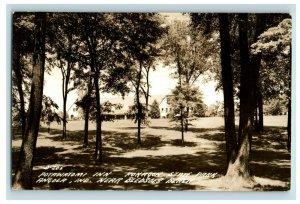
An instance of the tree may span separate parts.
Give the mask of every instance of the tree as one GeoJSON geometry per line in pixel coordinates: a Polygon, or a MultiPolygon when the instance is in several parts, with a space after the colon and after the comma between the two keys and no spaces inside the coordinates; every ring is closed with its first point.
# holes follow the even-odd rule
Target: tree
{"type": "Polygon", "coordinates": [[[279,102],[283,102],[278,100],[277,100],[274,100],[270,101],[270,103],[266,104],[268,106],[265,108],[266,114],[271,115],[280,115],[284,112],[283,111],[282,103],[279,102]]]}
{"type": "MultiPolygon", "coordinates": [[[[102,103],[101,104],[101,108],[102,112],[101,117],[101,122],[108,121],[114,121],[114,115],[113,115],[115,110],[118,110],[122,108],[122,104],[117,103],[111,103],[110,101],[106,101],[102,103]]],[[[91,95],[91,101],[90,120],[95,121],[96,121],[96,113],[97,115],[96,103],[95,94],[91,95]]],[[[77,106],[83,108],[84,110],[85,102],[85,97],[81,98],[83,99],[77,101],[76,104],[77,106]]]]}
{"type": "Polygon", "coordinates": [[[240,181],[245,182],[251,185],[254,183],[253,177],[250,176],[249,163],[249,158],[251,146],[252,131],[253,127],[252,126],[253,112],[255,108],[255,101],[257,90],[258,75],[255,69],[251,68],[250,59],[250,55],[248,43],[248,29],[247,25],[248,21],[248,14],[238,14],[239,26],[239,44],[240,50],[240,68],[241,72],[240,77],[240,116],[238,138],[238,152],[236,157],[233,163],[229,163],[226,175],[232,179],[240,179],[240,181]]]}
{"type": "MultiPolygon", "coordinates": [[[[253,112],[255,119],[256,117],[255,124],[253,122],[253,126],[254,124],[257,131],[263,131],[263,97],[261,91],[262,88],[260,82],[260,77],[261,61],[262,57],[260,53],[255,53],[257,54],[252,54],[250,62],[250,65],[253,70],[252,69],[253,75],[253,83],[254,87],[253,88],[255,92],[252,104],[254,113],[253,112]],[[257,122],[258,117],[259,121],[257,122]],[[258,115],[259,117],[256,116],[258,115]]],[[[265,14],[256,14],[255,17],[256,17],[255,26],[255,31],[253,41],[257,41],[258,37],[264,30],[266,26],[266,19],[267,15],[265,14]]]]}
{"type": "MultiPolygon", "coordinates": [[[[159,49],[156,45],[165,32],[165,28],[162,27],[158,14],[154,13],[128,13],[123,16],[124,20],[124,25],[127,29],[124,35],[125,42],[127,45],[127,50],[129,54],[129,57],[133,59],[132,72],[130,80],[134,88],[135,92],[135,104],[133,107],[137,109],[135,116],[138,127],[137,128],[137,142],[140,147],[141,145],[141,124],[144,118],[143,111],[143,106],[140,100],[141,97],[140,92],[142,91],[143,79],[143,70],[145,67],[149,74],[149,71],[154,61],[154,57],[158,55],[159,49]]],[[[146,100],[148,100],[149,92],[145,91],[146,100]]],[[[149,75],[146,75],[146,80],[149,75]]]]}
{"type": "MultiPolygon", "coordinates": [[[[84,75],[88,74],[90,78],[85,79],[89,79],[87,83],[88,90],[86,95],[87,101],[91,100],[91,95],[94,90],[96,105],[96,135],[95,156],[95,160],[98,164],[102,162],[102,136],[101,132],[102,126],[101,117],[102,111],[100,102],[101,90],[115,94],[121,94],[123,97],[128,90],[126,78],[128,78],[129,68],[132,64],[131,60],[129,60],[129,56],[127,40],[123,37],[127,35],[127,31],[125,14],[97,13],[82,13],[78,15],[78,27],[81,27],[77,31],[80,39],[83,45],[80,49],[82,53],[81,60],[80,64],[84,64],[84,67],[88,67],[90,69],[86,73],[80,72],[84,75]]],[[[86,119],[88,116],[89,106],[87,106],[86,119]]]]}
{"type": "Polygon", "coordinates": [[[201,117],[205,117],[206,116],[207,108],[206,104],[204,104],[202,100],[198,102],[195,102],[195,105],[193,107],[192,115],[199,118],[201,117]]]}
{"type": "Polygon", "coordinates": [[[81,107],[84,113],[84,121],[85,119],[84,125],[84,129],[83,144],[83,148],[87,148],[89,143],[88,140],[88,129],[90,113],[91,105],[92,101],[91,96],[91,83],[89,83],[87,92],[83,95],[81,99],[78,100],[74,103],[79,107],[81,107]]]}
{"type": "MultiPolygon", "coordinates": [[[[224,98],[225,132],[227,158],[228,166],[226,176],[229,179],[233,179],[236,183],[239,179],[242,183],[253,184],[253,180],[250,175],[249,166],[249,157],[251,146],[252,128],[255,109],[259,106],[259,121],[262,122],[262,109],[263,99],[266,95],[264,90],[267,86],[271,93],[279,93],[273,90],[280,90],[281,92],[286,89],[280,87],[285,83],[278,82],[280,77],[286,78],[282,71],[278,71],[274,63],[271,71],[276,70],[277,74],[269,71],[270,76],[265,77],[263,69],[265,63],[264,56],[254,52],[250,53],[250,45],[260,39],[261,32],[262,33],[285,15],[253,14],[218,14],[221,49],[220,55],[221,57],[221,75],[217,72],[216,77],[222,79],[224,98]],[[236,95],[240,100],[239,108],[240,110],[240,120],[238,137],[235,136],[234,123],[234,98],[236,95]],[[264,84],[266,80],[270,84],[264,84]],[[233,128],[225,128],[230,126],[233,128]],[[230,25],[228,19],[230,19],[230,25]]],[[[212,35],[215,31],[216,21],[214,14],[192,14],[192,21],[195,27],[212,35]]],[[[268,58],[272,63],[276,58],[268,58]]],[[[275,45],[269,42],[264,45],[275,45]]],[[[280,37],[284,32],[279,32],[280,37]]],[[[279,47],[279,52],[282,51],[279,47]]]]}
{"type": "Polygon", "coordinates": [[[290,133],[291,126],[291,27],[291,18],[286,18],[281,21],[277,26],[270,28],[261,34],[258,38],[257,42],[251,45],[252,53],[257,54],[261,54],[263,62],[262,76],[262,92],[267,100],[278,98],[278,95],[285,95],[287,99],[288,117],[288,123],[287,127],[288,133],[288,140],[287,145],[290,150],[291,132],[290,133]]]}
{"type": "Polygon", "coordinates": [[[66,106],[68,94],[71,91],[76,87],[69,87],[71,78],[72,76],[72,72],[78,60],[76,54],[79,50],[80,44],[76,35],[76,29],[73,22],[77,19],[74,19],[74,14],[68,13],[54,13],[53,16],[53,22],[52,20],[53,28],[53,32],[55,32],[54,37],[55,39],[53,43],[54,51],[52,51],[56,53],[54,61],[54,65],[61,70],[62,78],[62,85],[63,107],[63,119],[62,117],[63,124],[63,128],[61,140],[66,139],[66,122],[67,124],[66,115],[67,113],[66,106]]]}
{"type": "Polygon", "coordinates": [[[12,92],[13,108],[12,112],[14,117],[12,120],[20,122],[22,135],[23,136],[25,132],[26,122],[26,103],[28,100],[29,91],[30,93],[31,73],[32,71],[28,62],[29,60],[29,56],[33,51],[33,30],[34,24],[33,22],[34,14],[22,13],[16,12],[13,17],[13,61],[12,72],[13,70],[12,79],[12,92]]]}
{"type": "MultiPolygon", "coordinates": [[[[208,70],[211,65],[212,60],[209,56],[208,40],[204,36],[202,32],[195,30],[185,22],[181,22],[175,21],[173,26],[170,29],[169,34],[165,41],[165,47],[166,53],[165,64],[175,67],[174,77],[178,79],[178,84],[176,88],[179,94],[183,89],[185,93],[186,92],[193,91],[193,86],[204,72],[208,70]],[[191,90],[186,90],[187,88],[191,88],[191,90]]],[[[185,130],[188,131],[188,119],[191,111],[189,106],[182,106],[180,112],[181,124],[185,126],[185,130]]],[[[188,99],[189,95],[184,95],[188,98],[185,99],[187,104],[189,103],[188,99]]],[[[184,105],[185,103],[181,103],[179,104],[184,105]]]]}
{"type": "Polygon", "coordinates": [[[31,89],[27,121],[25,132],[22,142],[19,159],[17,170],[14,177],[13,186],[14,189],[32,189],[32,170],[39,128],[42,105],[43,89],[44,74],[45,64],[45,41],[46,19],[46,13],[35,13],[34,20],[34,39],[33,66],[33,72],[31,89]]]}
{"type": "Polygon", "coordinates": [[[107,39],[110,31],[108,22],[105,14],[96,14],[93,13],[89,14],[82,14],[80,19],[83,27],[83,31],[82,36],[88,52],[90,57],[89,62],[90,70],[93,77],[95,90],[96,100],[96,134],[95,157],[95,161],[101,163],[102,163],[102,127],[101,116],[100,95],[100,91],[99,80],[101,77],[101,71],[105,63],[105,59],[100,55],[107,57],[106,55],[109,50],[106,48],[110,48],[112,43],[109,39],[107,39]],[[100,53],[96,52],[100,49],[100,53]]]}
{"type": "Polygon", "coordinates": [[[251,101],[254,97],[254,93],[252,81],[252,77],[251,69],[249,65],[250,61],[249,56],[248,42],[247,31],[247,24],[248,18],[247,14],[238,14],[239,24],[239,35],[240,57],[241,74],[240,89],[240,117],[238,139],[238,152],[237,157],[233,163],[229,163],[229,166],[226,175],[234,178],[241,177],[246,180],[250,179],[249,165],[250,141],[252,136],[252,122],[251,124],[252,105],[251,101]]]}
{"type": "Polygon", "coordinates": [[[181,126],[181,139],[183,145],[184,143],[184,130],[188,131],[187,130],[189,113],[189,109],[193,107],[197,104],[201,103],[202,99],[202,95],[199,91],[199,87],[194,87],[187,84],[183,84],[185,85],[177,85],[172,91],[173,96],[171,101],[171,105],[173,112],[173,117],[171,120],[179,121],[181,126]]]}
{"type": "Polygon", "coordinates": [[[234,161],[237,151],[237,144],[235,128],[234,104],[233,91],[233,73],[232,69],[230,52],[231,52],[230,40],[229,25],[228,18],[228,14],[219,14],[218,19],[219,17],[219,28],[221,43],[221,47],[220,54],[221,58],[222,80],[223,91],[224,101],[224,111],[225,133],[226,148],[227,158],[227,164],[231,163],[234,161]]]}
{"type": "Polygon", "coordinates": [[[59,124],[61,123],[61,119],[63,119],[55,112],[57,111],[59,107],[58,106],[51,98],[44,95],[43,96],[42,104],[41,121],[42,121],[48,125],[48,134],[50,131],[50,127],[51,123],[55,121],[59,124]]]}
{"type": "MultiPolygon", "coordinates": [[[[149,107],[149,99],[150,93],[149,95],[150,89],[150,80],[149,82],[150,72],[151,68],[154,62],[153,61],[154,55],[146,64],[145,62],[145,66],[143,66],[142,72],[145,77],[146,81],[145,85],[146,87],[141,86],[141,89],[144,95],[145,99],[145,103],[146,109],[145,118],[148,119],[149,107]]],[[[155,69],[154,65],[153,68],[154,69],[155,69]]]]}
{"type": "Polygon", "coordinates": [[[150,118],[155,119],[160,118],[160,110],[158,102],[157,102],[155,99],[150,107],[150,111],[149,114],[150,118]]]}

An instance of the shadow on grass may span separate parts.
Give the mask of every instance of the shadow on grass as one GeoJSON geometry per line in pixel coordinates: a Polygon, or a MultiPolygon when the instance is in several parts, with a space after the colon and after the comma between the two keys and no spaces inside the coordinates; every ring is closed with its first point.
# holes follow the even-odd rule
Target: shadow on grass
{"type": "Polygon", "coordinates": [[[250,166],[255,176],[273,179],[288,182],[290,181],[291,172],[290,171],[290,161],[291,157],[290,153],[286,150],[287,135],[287,131],[285,127],[265,127],[265,131],[259,134],[256,133],[253,138],[252,144],[252,148],[250,156],[250,166]]]}
{"type": "MultiPolygon", "coordinates": [[[[190,128],[191,132],[195,133],[196,138],[208,140],[216,144],[209,149],[201,152],[201,143],[195,142],[185,142],[184,146],[193,148],[199,145],[199,151],[192,154],[179,154],[159,156],[143,156],[138,154],[133,157],[123,157],[121,154],[139,149],[137,145],[137,136],[132,133],[113,131],[103,131],[103,162],[100,166],[95,164],[94,159],[95,131],[89,131],[90,139],[90,144],[88,148],[84,149],[79,146],[75,146],[70,148],[71,144],[82,145],[83,135],[83,131],[68,131],[66,141],[70,142],[64,147],[46,147],[42,146],[37,148],[34,166],[59,165],[67,166],[65,170],[80,172],[86,172],[90,174],[103,171],[112,171],[116,177],[123,177],[124,173],[129,171],[134,172],[190,172],[194,173],[201,172],[216,172],[220,175],[226,174],[226,160],[224,136],[224,132],[222,128],[190,128]]],[[[276,127],[267,127],[263,133],[254,135],[252,145],[252,151],[250,155],[250,168],[255,176],[286,182],[290,182],[290,155],[286,149],[286,128],[276,127]]],[[[153,184],[134,184],[134,183],[118,185],[114,184],[101,184],[94,182],[92,183],[74,183],[71,185],[67,183],[52,183],[48,184],[38,183],[34,183],[34,186],[41,189],[103,189],[126,190],[139,189],[150,190],[181,190],[206,189],[202,186],[195,186],[191,184],[169,184],[165,183],[153,184]]],[[[180,139],[166,141],[161,139],[164,137],[160,135],[142,134],[142,150],[152,150],[157,151],[161,147],[168,145],[176,147],[182,145],[180,139]]],[[[59,142],[61,138],[61,130],[51,129],[48,138],[54,142],[59,142]]],[[[13,169],[17,161],[18,149],[12,149],[13,169]]],[[[263,190],[286,190],[281,187],[265,186],[263,190]]],[[[36,169],[33,174],[35,181],[43,170],[36,169]]],[[[154,129],[177,130],[176,128],[160,127],[150,127],[154,129]]],[[[40,128],[41,132],[47,132],[47,128],[40,128]]]]}
{"type": "MultiPolygon", "coordinates": [[[[203,172],[215,172],[219,173],[226,167],[213,162],[217,162],[219,161],[212,158],[216,157],[215,153],[209,154],[201,152],[194,155],[182,155],[160,156],[137,157],[129,158],[109,157],[109,150],[106,150],[103,159],[104,159],[104,163],[100,165],[95,165],[81,155],[77,155],[74,161],[74,154],[65,154],[63,159],[66,166],[68,167],[64,167],[64,172],[84,172],[89,174],[87,175],[93,175],[98,172],[108,172],[113,171],[112,177],[125,178],[124,175],[129,172],[163,172],[167,173],[176,172],[190,172],[194,173],[203,172]]],[[[122,185],[97,183],[97,179],[90,176],[92,183],[72,183],[72,186],[68,183],[50,183],[46,188],[53,189],[78,189],[93,190],[100,189],[129,190],[139,189],[148,190],[192,190],[196,188],[199,190],[206,188],[197,185],[182,183],[174,184],[162,182],[157,184],[143,183],[122,183],[122,185]]],[[[34,181],[37,181],[38,177],[44,170],[36,170],[34,173],[34,181]]],[[[38,188],[45,188],[44,184],[35,182],[34,186],[38,188]]],[[[42,158],[43,162],[49,162],[46,158],[42,158]]]]}
{"type": "Polygon", "coordinates": [[[195,142],[190,142],[184,141],[184,142],[183,144],[181,139],[173,139],[175,140],[171,140],[170,143],[171,145],[175,146],[179,146],[192,147],[196,147],[198,144],[195,142]]]}
{"type": "MultiPolygon", "coordinates": [[[[203,133],[213,131],[224,131],[224,128],[223,127],[211,128],[203,128],[189,127],[188,130],[188,132],[195,133],[203,133]]],[[[181,132],[181,127],[178,126],[178,127],[175,126],[173,127],[157,126],[151,126],[152,129],[169,130],[177,131],[181,132]]]]}

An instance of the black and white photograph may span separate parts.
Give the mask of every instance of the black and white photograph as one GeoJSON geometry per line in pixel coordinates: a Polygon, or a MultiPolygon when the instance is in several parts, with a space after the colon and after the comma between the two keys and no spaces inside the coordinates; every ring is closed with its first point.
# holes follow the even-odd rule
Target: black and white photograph
{"type": "Polygon", "coordinates": [[[51,190],[186,191],[289,191],[291,186],[291,129],[292,18],[290,13],[258,13],[122,12],[13,12],[12,17],[11,46],[11,182],[10,188],[15,191],[24,190],[51,190]]]}

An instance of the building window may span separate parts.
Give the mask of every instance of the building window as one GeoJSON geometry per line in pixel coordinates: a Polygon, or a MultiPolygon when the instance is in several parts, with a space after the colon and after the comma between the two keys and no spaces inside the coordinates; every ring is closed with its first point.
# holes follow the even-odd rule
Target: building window
{"type": "Polygon", "coordinates": [[[168,112],[168,108],[166,108],[166,112],[168,112]]]}
{"type": "Polygon", "coordinates": [[[160,109],[163,111],[164,109],[165,108],[160,109]]]}

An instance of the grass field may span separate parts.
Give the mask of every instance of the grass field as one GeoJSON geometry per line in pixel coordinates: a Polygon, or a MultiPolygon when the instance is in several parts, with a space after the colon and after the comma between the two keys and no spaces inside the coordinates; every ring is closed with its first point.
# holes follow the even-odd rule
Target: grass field
{"type": "MultiPolygon", "coordinates": [[[[103,164],[95,164],[93,157],[95,141],[95,123],[89,123],[89,147],[85,149],[82,148],[84,121],[69,121],[67,125],[67,137],[66,141],[60,141],[62,125],[52,123],[49,134],[45,125],[40,129],[34,166],[34,188],[39,189],[103,189],[128,190],[132,189],[171,190],[246,190],[288,190],[290,183],[290,154],[286,149],[287,132],[286,128],[287,116],[265,116],[265,131],[260,134],[254,134],[250,159],[250,168],[253,175],[258,184],[254,189],[242,188],[235,189],[234,186],[226,185],[221,178],[226,172],[226,161],[223,123],[223,118],[201,118],[193,122],[185,136],[185,142],[183,146],[180,141],[181,134],[177,126],[166,119],[151,120],[150,127],[142,127],[142,147],[137,147],[136,125],[130,120],[123,120],[103,123],[102,137],[103,141],[103,164]],[[50,182],[37,182],[46,167],[58,166],[69,172],[88,172],[88,175],[93,175],[98,172],[112,172],[113,178],[124,178],[125,172],[160,172],[164,179],[173,172],[184,173],[194,175],[200,172],[216,173],[215,178],[195,177],[191,182],[169,183],[165,182],[155,183],[113,183],[97,182],[99,178],[92,178],[76,182],[70,179],[68,183],[50,182]]],[[[20,137],[15,133],[12,143],[13,161],[13,169],[15,168],[21,143],[20,137]]],[[[47,168],[48,172],[58,172],[57,169],[47,168]]],[[[178,182],[185,177],[175,176],[178,182]]]]}

